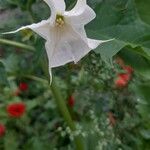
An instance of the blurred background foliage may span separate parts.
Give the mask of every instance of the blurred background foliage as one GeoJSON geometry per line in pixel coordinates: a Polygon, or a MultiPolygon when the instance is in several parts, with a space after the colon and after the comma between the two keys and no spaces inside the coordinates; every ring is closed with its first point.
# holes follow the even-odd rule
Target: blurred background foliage
{"type": "MultiPolygon", "coordinates": [[[[4,124],[6,129],[4,137],[0,137],[0,149],[3,150],[67,150],[75,149],[72,140],[76,134],[81,134],[84,138],[84,142],[87,150],[150,150],[150,55],[150,12],[149,10],[150,0],[88,0],[88,4],[94,9],[97,15],[96,19],[86,26],[87,33],[89,37],[100,39],[109,39],[113,38],[114,40],[99,47],[84,58],[77,65],[71,64],[53,69],[54,74],[65,99],[73,119],[77,122],[77,133],[72,133],[60,115],[57,109],[47,82],[47,59],[44,47],[44,40],[30,30],[22,31],[16,34],[0,36],[0,123],[4,124]],[[6,109],[8,104],[19,102],[26,104],[26,113],[20,118],[11,118],[6,109]],[[131,75],[128,82],[124,83],[124,79],[118,82],[116,82],[121,73],[127,74],[122,66],[131,66],[134,71],[131,75]],[[24,45],[11,46],[5,39],[12,41],[20,42],[29,46],[28,48],[24,49],[24,45]],[[28,88],[22,91],[19,87],[20,83],[26,83],[28,88]],[[70,95],[72,98],[70,102],[70,95]]],[[[0,33],[16,29],[21,26],[33,23],[48,18],[50,11],[46,4],[41,0],[0,0],[0,33]]],[[[75,0],[66,1],[68,10],[74,6],[75,0]]]]}

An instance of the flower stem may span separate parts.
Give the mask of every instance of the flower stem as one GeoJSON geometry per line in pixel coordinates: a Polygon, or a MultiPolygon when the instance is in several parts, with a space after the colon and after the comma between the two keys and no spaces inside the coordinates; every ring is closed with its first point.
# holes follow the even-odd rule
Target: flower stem
{"type": "Polygon", "coordinates": [[[34,47],[26,45],[26,44],[21,43],[9,40],[5,39],[1,39],[0,37],[0,43],[3,44],[17,47],[29,50],[30,51],[35,51],[34,47]]]}
{"type": "MultiPolygon", "coordinates": [[[[61,94],[59,89],[56,84],[54,77],[51,85],[51,90],[55,99],[57,106],[64,119],[72,131],[75,131],[76,129],[75,125],[72,119],[68,109],[64,100],[61,94]]],[[[84,150],[84,148],[81,136],[77,135],[79,136],[76,136],[74,140],[76,145],[76,150],[84,150]]]]}

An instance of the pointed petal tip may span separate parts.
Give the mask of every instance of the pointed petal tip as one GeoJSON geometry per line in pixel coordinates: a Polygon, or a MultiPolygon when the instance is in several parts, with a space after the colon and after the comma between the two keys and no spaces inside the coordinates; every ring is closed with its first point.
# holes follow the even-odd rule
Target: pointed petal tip
{"type": "Polygon", "coordinates": [[[105,40],[103,40],[100,42],[103,43],[109,42],[115,40],[115,38],[111,39],[105,40]]]}
{"type": "Polygon", "coordinates": [[[8,32],[0,33],[3,35],[11,34],[16,33],[15,31],[12,31],[8,32]]]}
{"type": "Polygon", "coordinates": [[[11,34],[19,32],[21,30],[28,28],[28,26],[24,26],[18,29],[13,31],[1,33],[5,35],[6,34],[11,34]]]}
{"type": "Polygon", "coordinates": [[[100,45],[104,43],[109,42],[115,39],[104,40],[100,40],[90,39],[88,37],[88,45],[90,49],[94,49],[98,47],[100,45]]]}
{"type": "Polygon", "coordinates": [[[51,11],[59,11],[64,12],[66,8],[66,5],[64,0],[59,0],[61,1],[57,0],[42,0],[50,7],[51,11]]]}

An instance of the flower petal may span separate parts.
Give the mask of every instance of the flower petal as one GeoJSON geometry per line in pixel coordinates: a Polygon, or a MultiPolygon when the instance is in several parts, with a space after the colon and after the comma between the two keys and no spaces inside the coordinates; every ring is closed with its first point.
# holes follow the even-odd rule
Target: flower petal
{"type": "Polygon", "coordinates": [[[68,32],[64,32],[67,34],[63,35],[63,40],[68,42],[67,43],[70,45],[70,49],[72,53],[72,57],[74,62],[76,63],[83,57],[87,54],[93,49],[94,49],[100,45],[101,44],[105,42],[111,41],[113,39],[107,40],[103,40],[105,41],[92,39],[87,38],[86,33],[83,26],[76,26],[76,30],[70,26],[68,24],[67,29],[68,32]]]}
{"type": "Polygon", "coordinates": [[[84,26],[76,25],[71,27],[73,28],[76,33],[77,31],[77,35],[78,33],[82,39],[86,42],[87,42],[88,46],[90,49],[94,49],[98,47],[100,44],[114,40],[115,39],[103,40],[98,40],[87,38],[86,32],[84,28],[84,26]]]}
{"type": "Polygon", "coordinates": [[[70,45],[66,42],[62,43],[60,43],[57,48],[53,54],[53,55],[50,61],[51,65],[51,67],[55,67],[65,65],[65,64],[74,60],[73,57],[72,52],[71,54],[71,49],[70,45]]]}
{"type": "Polygon", "coordinates": [[[51,49],[51,43],[50,45],[51,42],[50,41],[46,41],[45,46],[47,54],[48,60],[48,67],[50,79],[50,85],[52,81],[52,73],[51,68],[50,61],[52,57],[53,51],[53,49],[51,49]]]}
{"type": "Polygon", "coordinates": [[[74,57],[74,62],[76,63],[87,54],[91,51],[91,48],[90,50],[88,46],[81,38],[79,39],[74,40],[76,41],[70,42],[71,47],[71,51],[74,57]]]}
{"type": "Polygon", "coordinates": [[[90,39],[88,37],[87,41],[89,42],[85,43],[85,40],[81,38],[79,38],[77,39],[72,42],[70,42],[71,48],[72,53],[74,57],[74,62],[76,63],[82,58],[86,55],[92,50],[96,48],[103,43],[107,42],[112,40],[113,39],[109,40],[103,40],[105,41],[100,40],[90,39]]]}
{"type": "Polygon", "coordinates": [[[91,21],[96,17],[96,15],[93,9],[91,8],[87,5],[86,5],[85,9],[79,14],[79,12],[77,16],[77,14],[73,14],[65,13],[66,17],[66,18],[68,22],[69,23],[73,26],[74,25],[80,25],[78,24],[82,25],[86,25],[87,24],[91,21]]]}
{"type": "Polygon", "coordinates": [[[114,39],[104,40],[97,40],[88,38],[88,45],[90,49],[95,49],[96,48],[103,43],[108,42],[113,40],[114,39]]]}
{"type": "Polygon", "coordinates": [[[87,43],[87,39],[85,42],[81,37],[81,36],[74,31],[71,27],[71,26],[67,25],[69,26],[64,27],[64,29],[54,28],[50,28],[51,38],[49,44],[47,41],[46,44],[46,48],[48,56],[49,62],[49,68],[55,67],[59,66],[64,65],[69,62],[74,61],[75,63],[80,60],[83,56],[87,54],[90,50],[87,43]]]}
{"type": "Polygon", "coordinates": [[[57,10],[58,14],[60,11],[60,13],[65,11],[66,6],[64,0],[44,0],[48,5],[50,7],[52,14],[54,10],[56,12],[57,10]]]}
{"type": "Polygon", "coordinates": [[[75,6],[72,10],[64,12],[67,14],[65,15],[70,15],[71,16],[76,15],[76,16],[80,14],[84,11],[86,6],[87,6],[86,1],[87,0],[78,0],[75,6]]]}
{"type": "Polygon", "coordinates": [[[48,20],[44,20],[40,22],[40,23],[28,25],[26,26],[24,26],[14,31],[3,33],[4,34],[8,34],[15,33],[21,30],[27,29],[27,28],[31,29],[45,39],[48,39],[50,33],[49,32],[49,25],[50,21],[48,20]]]}
{"type": "Polygon", "coordinates": [[[56,17],[56,15],[60,13],[61,14],[63,14],[65,10],[66,6],[64,0],[44,0],[50,8],[51,12],[50,23],[51,26],[54,26],[56,17]]]}
{"type": "MultiPolygon", "coordinates": [[[[82,32],[81,33],[81,34],[77,33],[72,27],[68,25],[66,28],[67,28],[65,34],[63,34],[63,41],[66,41],[70,47],[70,51],[72,54],[72,60],[76,63],[84,56],[90,51],[90,49],[88,45],[88,42],[86,37],[86,33],[84,32],[83,32],[83,36],[82,36],[82,32]]],[[[81,31],[85,31],[83,29],[81,31]]]]}

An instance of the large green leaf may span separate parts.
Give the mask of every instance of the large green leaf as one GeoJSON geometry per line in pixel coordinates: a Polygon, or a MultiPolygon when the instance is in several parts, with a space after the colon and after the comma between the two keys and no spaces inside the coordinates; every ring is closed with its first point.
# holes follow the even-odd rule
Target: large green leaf
{"type": "Polygon", "coordinates": [[[136,5],[138,9],[139,14],[142,20],[149,24],[150,24],[150,0],[135,0],[136,4],[136,5]]]}
{"type": "Polygon", "coordinates": [[[133,0],[111,0],[99,1],[97,0],[97,4],[94,9],[95,9],[97,16],[95,20],[87,27],[89,35],[94,38],[95,37],[99,39],[108,39],[115,38],[114,40],[103,45],[95,50],[97,52],[101,54],[104,60],[108,60],[124,47],[128,45],[129,45],[135,48],[136,47],[141,47],[141,49],[139,49],[140,55],[144,52],[147,56],[149,59],[150,55],[150,26],[141,21],[139,17],[133,0]]]}

